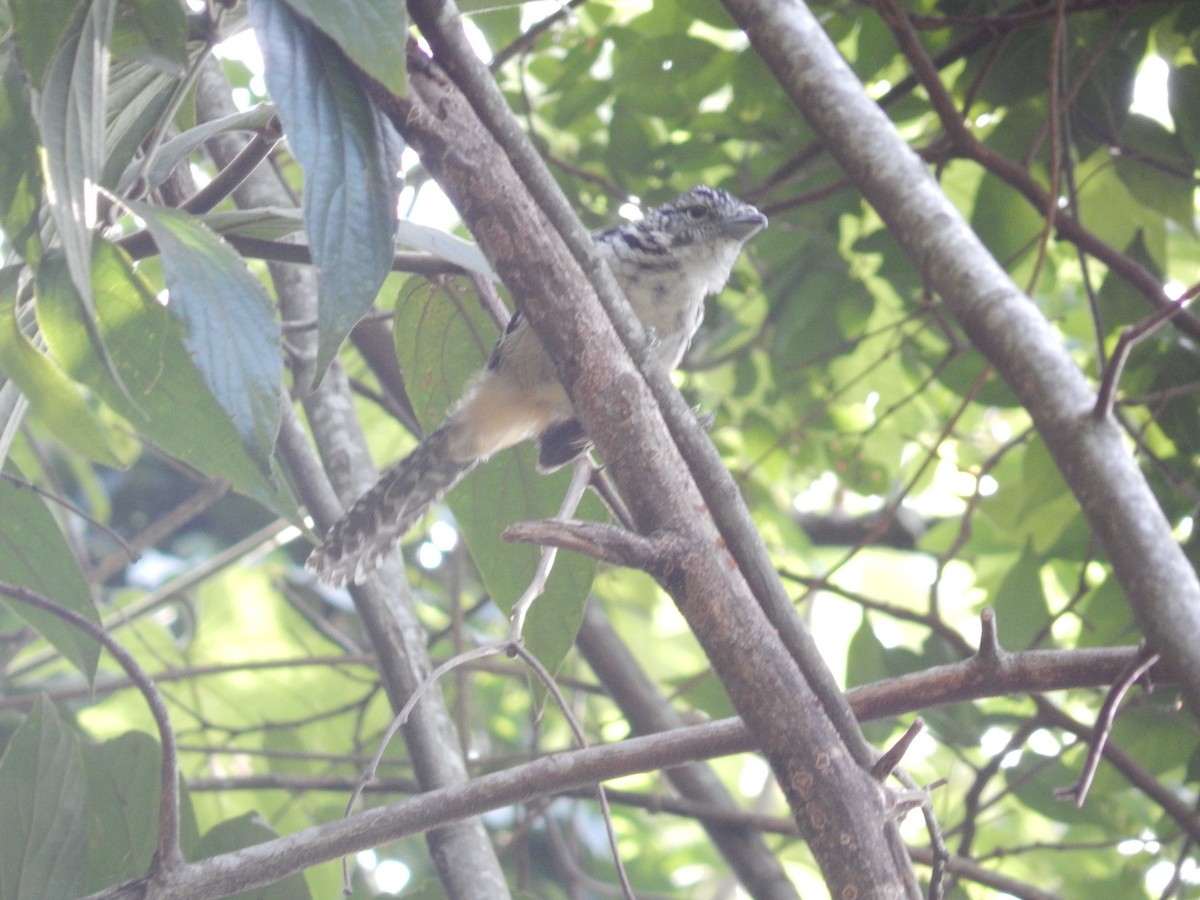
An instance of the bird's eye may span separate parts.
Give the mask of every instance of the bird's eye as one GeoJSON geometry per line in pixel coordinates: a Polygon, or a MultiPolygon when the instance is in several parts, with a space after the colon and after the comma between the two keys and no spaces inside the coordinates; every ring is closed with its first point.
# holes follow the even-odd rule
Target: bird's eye
{"type": "Polygon", "coordinates": [[[695,220],[699,220],[705,218],[708,213],[708,209],[706,206],[697,204],[688,207],[686,211],[689,217],[695,220]]]}

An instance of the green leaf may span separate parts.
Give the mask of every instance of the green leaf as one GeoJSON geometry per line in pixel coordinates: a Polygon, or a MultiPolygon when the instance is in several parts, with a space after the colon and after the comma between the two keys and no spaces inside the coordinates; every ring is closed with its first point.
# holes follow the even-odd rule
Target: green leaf
{"type": "MultiPolygon", "coordinates": [[[[221,822],[206,833],[200,843],[198,857],[202,859],[233,852],[278,837],[274,831],[268,827],[258,813],[250,812],[238,817],[221,822]]],[[[298,873],[267,886],[234,895],[230,900],[304,900],[312,897],[302,873],[298,873]]]]}
{"type": "Polygon", "coordinates": [[[32,411],[64,445],[94,461],[113,468],[124,468],[132,461],[121,449],[128,444],[118,440],[83,397],[80,386],[74,384],[48,355],[39,350],[20,328],[15,309],[17,267],[9,267],[0,271],[0,370],[18,386],[28,401],[32,411]]]}
{"type": "Polygon", "coordinates": [[[112,52],[117,58],[143,63],[175,78],[182,78],[185,74],[187,59],[186,41],[187,37],[187,25],[185,5],[174,0],[121,0],[117,13],[112,39],[112,52]]]}
{"type": "MultiPolygon", "coordinates": [[[[273,104],[261,103],[249,109],[208,121],[186,131],[159,147],[152,164],[144,174],[145,180],[144,189],[148,192],[155,190],[170,174],[174,168],[203,146],[205,142],[217,135],[232,131],[257,131],[265,127],[275,115],[273,104]]],[[[143,174],[139,160],[127,166],[117,182],[116,193],[123,194],[128,191],[139,174],[143,174]]]]}
{"type": "Polygon", "coordinates": [[[1155,213],[1163,215],[1189,230],[1194,229],[1195,206],[1192,179],[1194,161],[1181,141],[1157,121],[1141,115],[1131,114],[1121,128],[1121,138],[1128,148],[1115,159],[1116,173],[1135,199],[1155,213]]]}
{"type": "Polygon", "coordinates": [[[246,268],[240,256],[200,222],[184,213],[132,202],[129,209],[144,219],[161,253],[169,297],[167,308],[183,327],[183,340],[210,392],[231,419],[244,447],[263,471],[269,473],[274,443],[280,427],[283,372],[280,329],[264,287],[246,268]]]}
{"type": "Polygon", "coordinates": [[[250,6],[251,19],[265,59],[267,85],[289,138],[289,145],[305,174],[304,214],[313,260],[318,269],[319,294],[317,371],[323,372],[351,328],[371,306],[392,265],[396,219],[396,174],[399,170],[399,139],[351,74],[346,59],[332,41],[296,15],[280,0],[254,0],[250,6]]]}
{"type": "Polygon", "coordinates": [[[1012,188],[994,176],[986,173],[981,180],[970,221],[971,226],[999,261],[1004,264],[1026,254],[1033,248],[1044,223],[1043,216],[1012,188]]]}
{"type": "MultiPolygon", "coordinates": [[[[3,478],[0,482],[0,508],[5,512],[0,518],[0,580],[26,588],[54,601],[99,625],[100,619],[84,575],[58,524],[45,505],[32,489],[3,478]]],[[[94,678],[100,650],[99,645],[73,625],[48,612],[8,598],[2,598],[8,607],[40,634],[90,681],[94,678]]]]}
{"type": "Polygon", "coordinates": [[[135,63],[117,61],[110,68],[109,105],[105,128],[105,161],[101,184],[112,188],[170,107],[177,84],[176,80],[148,66],[135,63]]]}
{"type": "Polygon", "coordinates": [[[408,24],[405,3],[401,0],[344,0],[336,5],[317,0],[287,0],[288,5],[332,39],[350,59],[383,84],[394,94],[403,95],[406,90],[406,48],[408,37],[408,24]]]}
{"type": "Polygon", "coordinates": [[[1040,576],[1041,561],[1035,552],[1031,543],[1027,543],[1021,554],[991,596],[990,601],[996,613],[1000,643],[1006,650],[1028,650],[1036,635],[1049,622],[1049,612],[1040,576]]]}
{"type": "Polygon", "coordinates": [[[847,688],[882,680],[893,674],[888,663],[888,652],[880,641],[872,625],[870,616],[864,611],[861,625],[855,632],[846,654],[847,664],[845,684],[847,688]]]}
{"type": "Polygon", "coordinates": [[[5,149],[5,164],[0,167],[0,224],[9,243],[22,256],[33,261],[39,249],[37,241],[38,208],[41,198],[42,177],[38,153],[38,140],[35,129],[29,92],[11,42],[4,42],[0,47],[0,143],[5,149]]]}
{"type": "Polygon", "coordinates": [[[1178,138],[1194,158],[1200,157],[1200,124],[1194,112],[1200,108],[1200,64],[1171,67],[1168,83],[1168,104],[1178,138]]]}
{"type": "Polygon", "coordinates": [[[68,23],[81,4],[81,0],[11,0],[15,39],[20,51],[20,58],[34,88],[41,88],[46,70],[50,64],[68,23]]]}
{"type": "Polygon", "coordinates": [[[161,747],[154,738],[142,731],[131,731],[99,745],[84,745],[83,764],[87,780],[87,824],[89,845],[87,889],[94,891],[146,872],[156,846],[161,776],[161,747]]]}
{"type": "Polygon", "coordinates": [[[84,810],[85,782],[79,737],[60,719],[52,704],[42,696],[10,740],[0,765],[0,836],[0,895],[7,900],[56,900],[79,896],[83,887],[87,846],[84,810]]]}
{"type": "Polygon", "coordinates": [[[90,318],[94,318],[91,279],[92,239],[98,219],[97,203],[104,153],[104,113],[107,102],[109,57],[108,46],[117,0],[96,0],[82,6],[67,30],[46,73],[44,88],[36,113],[46,157],[46,173],[49,181],[48,206],[58,231],[71,276],[90,318]]]}
{"type": "Polygon", "coordinates": [[[1124,179],[1119,176],[1117,167],[1107,147],[1103,147],[1079,164],[1077,171],[1078,189],[1078,202],[1084,226],[1093,231],[1096,235],[1114,246],[1122,248],[1130,246],[1140,231],[1147,251],[1161,270],[1165,264],[1165,243],[1166,223],[1161,214],[1149,210],[1133,196],[1124,179]]]}
{"type": "MultiPolygon", "coordinates": [[[[531,446],[500,454],[472,473],[446,498],[488,591],[501,608],[509,612],[534,575],[539,555],[539,548],[507,543],[500,538],[504,529],[515,520],[553,517],[563,499],[570,473],[564,470],[548,477],[537,474],[531,446]]],[[[474,299],[461,290],[418,282],[398,298],[394,323],[398,357],[409,384],[420,394],[413,401],[422,425],[428,429],[437,425],[470,378],[486,360],[497,330],[474,299]]],[[[532,609],[524,634],[528,647],[552,672],[558,668],[573,642],[596,569],[594,560],[572,554],[559,554],[544,596],[532,609]]],[[[577,512],[577,518],[604,519],[604,511],[590,494],[577,512]]]]}
{"type": "Polygon", "coordinates": [[[221,235],[249,237],[272,241],[291,236],[303,230],[304,224],[299,210],[287,208],[257,207],[252,209],[238,210],[221,210],[208,213],[201,217],[201,221],[213,231],[221,235]]]}
{"type": "Polygon", "coordinates": [[[74,379],[88,386],[136,428],[140,434],[167,452],[212,477],[226,478],[237,490],[284,515],[295,516],[295,502],[287,488],[275,478],[264,473],[243,448],[234,426],[208,389],[182,341],[178,327],[122,252],[107,242],[96,243],[95,288],[100,333],[129,396],[103,367],[83,321],[82,303],[72,289],[60,256],[48,257],[38,274],[37,318],[52,354],[74,379]]]}
{"type": "MultiPolygon", "coordinates": [[[[499,607],[508,614],[531,581],[540,557],[540,547],[507,543],[500,537],[506,527],[516,521],[545,519],[555,516],[567,490],[571,474],[570,467],[548,476],[536,472],[536,450],[531,446],[522,446],[498,455],[468,477],[447,499],[488,592],[499,607]]],[[[597,567],[595,559],[575,554],[559,553],[542,597],[535,603],[526,622],[523,634],[527,647],[553,673],[558,669],[574,642],[597,567]]],[[[593,495],[586,494],[573,518],[589,520],[605,520],[605,509],[593,495]]]]}
{"type": "Polygon", "coordinates": [[[448,232],[409,220],[403,220],[398,223],[396,237],[398,242],[430,253],[470,271],[488,278],[495,278],[490,264],[476,244],[462,239],[448,232]]]}

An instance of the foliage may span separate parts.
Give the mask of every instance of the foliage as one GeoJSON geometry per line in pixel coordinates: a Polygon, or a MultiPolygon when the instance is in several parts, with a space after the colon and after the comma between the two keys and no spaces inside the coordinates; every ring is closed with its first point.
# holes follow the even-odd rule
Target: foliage
{"type": "MultiPolygon", "coordinates": [[[[306,477],[276,441],[303,402],[318,433],[316,401],[347,372],[366,439],[381,463],[405,453],[448,405],[496,335],[488,267],[424,170],[375,107],[362,72],[402,92],[407,21],[400,4],[355,0],[333,19],[318,2],[256,0],[247,15],[267,57],[264,84],[238,31],[240,7],[211,18],[175,0],[8,1],[0,50],[0,215],[6,259],[0,274],[0,453],[0,583],[37,592],[103,625],[158,681],[180,744],[182,854],[193,861],[336,820],[395,710],[380,682],[380,649],[344,591],[320,587],[304,572],[306,477]],[[299,231],[318,273],[302,303],[293,292],[299,231]],[[243,131],[256,136],[238,162],[217,147],[243,131]],[[222,179],[248,158],[256,172],[242,189],[222,179]],[[397,247],[393,173],[404,170],[397,247]]],[[[830,667],[848,687],[895,679],[971,657],[988,607],[1006,651],[1053,651],[1136,646],[1141,636],[1123,591],[1030,416],[918,275],[716,0],[586,1],[562,11],[491,5],[468,19],[508,100],[588,226],[599,226],[700,183],[724,186],[768,213],[772,226],[751,243],[685,359],[678,382],[687,400],[714,416],[711,437],[830,667]]],[[[839,50],[992,253],[1038,306],[1078,365],[1098,385],[1124,330],[1154,313],[1147,282],[1181,295],[1200,274],[1195,185],[1200,143],[1200,15],[1195,4],[906,2],[904,12],[980,151],[964,154],[897,41],[884,6],[812,4],[839,50]],[[1046,223],[1051,205],[1071,222],[1046,223]]],[[[931,803],[953,857],[947,895],[1085,896],[1101,883],[1130,898],[1194,889],[1198,730],[1169,685],[1128,695],[1083,808],[1053,798],[1077,778],[1111,675],[1045,694],[997,689],[978,700],[920,709],[927,729],[903,760],[918,784],[945,779],[931,803]]],[[[0,826],[0,896],[67,896],[142,875],[156,849],[161,734],[118,666],[76,630],[5,593],[0,808],[21,810],[0,826]]],[[[576,633],[589,601],[672,708],[690,719],[731,716],[730,702],[669,599],[647,575],[561,554],[549,592],[531,612],[529,643],[553,670],[590,742],[618,741],[643,728],[576,633]]],[[[535,477],[529,452],[493,459],[404,542],[407,578],[435,661],[506,633],[506,611],[532,573],[536,554],[498,539],[506,523],[554,513],[564,484],[535,477]]],[[[1187,558],[1197,560],[1199,322],[1184,313],[1141,339],[1122,372],[1114,412],[1187,558]]],[[[612,816],[621,856],[639,895],[728,896],[729,852],[656,771],[619,781],[612,816]]],[[[593,794],[492,812],[485,820],[511,886],[537,896],[585,896],[587,879],[616,879],[593,794]]],[[[474,773],[572,746],[569,728],[514,662],[452,674],[440,683],[474,773]]],[[[745,753],[709,763],[798,890],[807,895],[821,880],[761,759],[745,753]]],[[[420,839],[411,836],[356,857],[354,896],[378,896],[401,870],[414,897],[446,890],[420,839]]],[[[422,775],[398,739],[386,751],[369,804],[413,792],[422,775]]],[[[333,896],[342,872],[324,857],[303,874],[261,889],[263,896],[333,896]]],[[[866,724],[872,744],[890,747],[917,709],[866,724]]],[[[915,814],[901,828],[911,847],[930,846],[915,814]]],[[[336,481],[338,449],[320,448],[336,481]]]]}

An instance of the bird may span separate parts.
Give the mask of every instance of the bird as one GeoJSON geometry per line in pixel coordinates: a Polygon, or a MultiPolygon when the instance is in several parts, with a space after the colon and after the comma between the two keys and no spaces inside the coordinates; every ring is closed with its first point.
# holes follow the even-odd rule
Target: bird
{"type": "MultiPolygon", "coordinates": [[[[497,342],[484,369],[476,375],[440,425],[409,455],[388,469],[330,529],[305,563],[321,582],[334,586],[362,582],[428,509],[475,467],[501,450],[531,439],[539,439],[538,469],[544,473],[561,467],[588,449],[589,441],[541,343],[518,308],[497,342]]],[[[722,291],[745,242],[767,226],[767,218],[751,205],[718,188],[699,185],[668,202],[647,210],[641,219],[603,229],[591,235],[599,255],[607,264],[636,315],[650,334],[654,352],[670,371],[678,366],[703,319],[705,298],[722,291]]]]}

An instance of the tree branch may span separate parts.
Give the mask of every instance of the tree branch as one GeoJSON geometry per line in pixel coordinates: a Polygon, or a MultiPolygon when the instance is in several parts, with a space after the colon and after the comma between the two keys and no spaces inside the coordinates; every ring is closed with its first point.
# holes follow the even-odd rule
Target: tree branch
{"type": "Polygon", "coordinates": [[[1083,375],[1035,305],[1017,289],[934,182],[923,165],[870,98],[805,7],[781,0],[724,0],[731,14],[747,31],[752,44],[837,159],[884,220],[903,249],[944,301],[970,338],[998,370],[1022,402],[1105,548],[1147,641],[1179,675],[1186,702],[1194,714],[1200,713],[1200,583],[1115,425],[1089,416],[1096,399],[1083,375]]]}
{"type": "MultiPolygon", "coordinates": [[[[689,762],[757,749],[755,734],[738,719],[726,719],[582,750],[566,751],[461,784],[444,788],[227,854],[188,864],[153,882],[155,900],[205,900],[269,884],[311,866],[496,809],[556,794],[583,789],[596,783],[636,773],[673,768],[689,762]]],[[[863,722],[985,697],[1096,686],[1116,681],[1140,652],[1137,648],[1082,651],[1035,651],[1006,654],[998,662],[982,657],[847,691],[847,699],[863,722]]],[[[115,900],[142,896],[148,884],[141,879],[95,893],[87,900],[115,900]]],[[[1110,742],[1104,748],[1105,759],[1121,759],[1122,750],[1110,742]]],[[[1058,712],[1055,723],[1074,731],[1081,727],[1058,712]]]]}
{"type": "MultiPolygon", "coordinates": [[[[740,574],[746,570],[723,550],[725,540],[699,512],[706,508],[655,409],[656,403],[595,299],[593,280],[607,285],[630,342],[646,350],[644,334],[564,198],[511,117],[490,77],[466,44],[452,3],[413,3],[409,9],[436,53],[459,73],[469,69],[475,98],[496,120],[481,128],[476,112],[446,77],[415,50],[410,56],[410,97],[400,100],[373,83],[371,93],[452,200],[511,293],[524,301],[523,310],[556,365],[587,431],[593,437],[643,534],[679,532],[688,546],[705,548],[688,556],[679,575],[664,584],[699,638],[735,705],[752,726],[834,893],[868,883],[916,896],[917,886],[894,830],[886,821],[879,792],[826,713],[846,706],[835,688],[829,703],[812,693],[772,624],[765,619],[740,574]],[[567,214],[546,220],[550,191],[567,214]],[[571,234],[575,255],[558,238],[565,228],[571,234]],[[525,188],[536,177],[538,208],[525,188]],[[521,159],[520,177],[505,161],[521,159]],[[507,137],[500,149],[492,137],[500,132],[507,137]],[[861,852],[847,855],[847,840],[861,852]]],[[[683,416],[717,458],[674,386],[668,388],[683,416]]],[[[659,364],[649,368],[670,385],[659,364]]],[[[858,732],[847,708],[850,732],[858,732]]],[[[788,602],[786,615],[799,622],[788,602]]]]}

